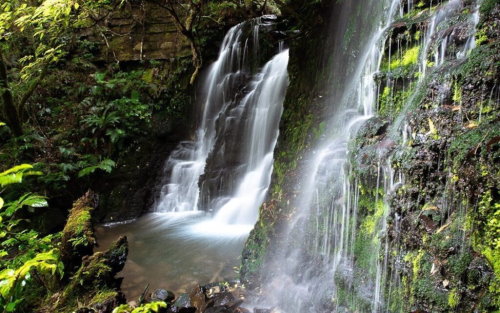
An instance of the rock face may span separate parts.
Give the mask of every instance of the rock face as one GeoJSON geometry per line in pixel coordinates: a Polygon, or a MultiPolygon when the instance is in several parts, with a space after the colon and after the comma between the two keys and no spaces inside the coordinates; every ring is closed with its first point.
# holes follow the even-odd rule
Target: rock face
{"type": "Polygon", "coordinates": [[[104,13],[99,19],[99,24],[104,27],[105,31],[97,31],[94,29],[89,32],[88,37],[97,39],[102,43],[100,59],[108,62],[121,61],[162,60],[191,55],[190,48],[188,43],[184,36],[178,31],[168,11],[160,6],[150,1],[144,1],[140,3],[135,1],[129,1],[120,8],[116,8],[104,13]]]}

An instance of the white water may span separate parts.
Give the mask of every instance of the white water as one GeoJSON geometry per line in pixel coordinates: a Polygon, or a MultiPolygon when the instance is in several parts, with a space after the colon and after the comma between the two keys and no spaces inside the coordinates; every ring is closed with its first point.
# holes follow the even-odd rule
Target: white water
{"type": "MultiPolygon", "coordinates": [[[[166,183],[162,188],[159,199],[155,205],[155,212],[181,212],[202,210],[214,212],[215,216],[211,220],[192,226],[194,233],[219,234],[228,232],[238,236],[242,232],[249,233],[258,216],[258,209],[264,200],[272,173],[273,153],[278,135],[278,131],[288,79],[287,69],[288,61],[288,50],[281,51],[274,57],[257,73],[252,73],[252,63],[259,58],[259,30],[268,25],[270,17],[264,17],[240,24],[230,29],[224,40],[217,60],[210,68],[203,85],[201,118],[194,141],[181,143],[168,159],[165,168],[166,183]],[[227,154],[234,154],[238,157],[230,160],[238,166],[222,170],[231,172],[223,174],[231,177],[235,187],[230,186],[233,191],[228,195],[214,196],[208,192],[214,188],[199,189],[201,177],[210,169],[209,158],[215,159],[215,164],[219,157],[223,164],[227,154]],[[205,203],[206,207],[200,207],[200,195],[204,192],[201,196],[210,199],[205,203]],[[237,144],[228,140],[237,133],[240,137],[236,139],[237,144]],[[214,147],[219,147],[220,151],[214,151],[214,147]]],[[[209,181],[203,184],[216,184],[209,181]]],[[[218,180],[224,182],[224,176],[218,180]]]]}
{"type": "MultiPolygon", "coordinates": [[[[287,239],[265,275],[264,299],[259,298],[260,304],[278,308],[276,312],[348,312],[352,310],[362,312],[389,312],[390,294],[385,294],[386,288],[402,288],[395,260],[388,252],[398,247],[389,247],[387,235],[387,220],[390,210],[387,197],[404,183],[404,177],[392,167],[391,160],[387,147],[381,146],[378,151],[376,190],[383,189],[383,194],[377,196],[375,203],[382,203],[380,215],[375,223],[375,232],[370,240],[369,273],[356,268],[355,252],[355,241],[358,224],[358,201],[360,192],[357,179],[353,178],[348,160],[349,153],[347,144],[355,135],[361,124],[372,116],[377,102],[377,88],[373,76],[379,69],[384,48],[384,33],[398,13],[401,17],[404,12],[399,0],[387,0],[383,11],[370,8],[373,12],[385,12],[385,14],[375,15],[379,20],[372,24],[372,31],[364,41],[366,45],[360,48],[360,58],[341,59],[336,63],[356,62],[356,69],[344,85],[342,97],[332,96],[336,115],[330,120],[329,127],[330,138],[322,142],[306,163],[303,176],[305,182],[300,187],[300,194],[294,204],[295,214],[282,236],[287,239]],[[341,306],[340,296],[346,297],[337,292],[338,285],[345,292],[353,292],[356,299],[348,309],[341,306]],[[393,270],[388,278],[389,261],[393,270]]],[[[452,56],[447,55],[450,38],[446,31],[451,18],[460,13],[464,6],[461,0],[453,0],[443,3],[431,12],[430,22],[420,46],[419,62],[421,75],[414,93],[409,98],[402,113],[390,129],[391,139],[402,138],[404,147],[412,131],[404,121],[404,117],[423,82],[427,71],[441,66],[448,61],[454,61],[452,56]],[[429,63],[428,56],[434,56],[433,63],[429,63]]],[[[470,32],[465,43],[455,55],[456,59],[464,58],[474,46],[475,28],[479,20],[477,5],[468,20],[470,32]]],[[[393,224],[394,229],[398,230],[400,226],[399,216],[395,214],[393,224]]],[[[348,299],[353,299],[353,295],[347,295],[348,299]]]]}
{"type": "Polygon", "coordinates": [[[205,100],[202,105],[201,123],[196,132],[194,142],[181,142],[177,148],[170,155],[165,166],[165,175],[169,175],[167,184],[162,187],[160,198],[155,205],[155,212],[173,212],[194,211],[198,210],[199,189],[198,184],[199,178],[203,174],[207,157],[213,146],[215,134],[215,121],[220,110],[231,100],[227,94],[231,88],[231,84],[241,73],[241,67],[244,50],[242,39],[242,23],[230,29],[225,37],[217,60],[211,67],[203,85],[203,92],[205,100]]]}
{"type": "MultiPolygon", "coordinates": [[[[449,39],[451,35],[447,32],[446,23],[452,16],[456,16],[464,7],[464,0],[450,0],[441,4],[432,15],[429,26],[424,37],[420,57],[420,71],[422,80],[425,76],[429,67],[442,66],[445,62],[447,58],[447,49],[449,45],[449,39]],[[433,63],[429,62],[428,57],[431,53],[433,56],[433,63]]],[[[479,10],[481,1],[477,1],[473,13],[469,15],[466,23],[471,25],[467,28],[471,30],[462,49],[457,51],[455,55],[456,59],[464,59],[472,49],[475,48],[475,41],[476,27],[479,22],[479,10]]]]}
{"type": "MultiPolygon", "coordinates": [[[[356,62],[356,67],[347,80],[341,94],[333,96],[331,101],[336,113],[329,122],[328,133],[331,134],[310,157],[304,172],[307,178],[301,186],[298,198],[294,205],[298,209],[282,237],[289,238],[280,252],[266,278],[265,301],[267,305],[279,308],[279,312],[321,312],[333,310],[337,311],[337,292],[334,280],[339,275],[352,282],[355,229],[357,205],[356,201],[359,190],[352,185],[349,179],[350,171],[348,167],[348,142],[355,134],[364,121],[373,116],[377,98],[377,86],[373,77],[380,67],[384,46],[384,33],[391,23],[395,14],[403,11],[398,0],[391,0],[376,4],[372,2],[369,12],[378,14],[367,16],[359,23],[372,30],[354,44],[365,43],[356,48],[361,52],[356,59],[350,55],[345,59],[339,59],[339,62],[356,62]],[[310,228],[317,230],[311,233],[310,228]]],[[[368,298],[375,298],[374,303],[380,302],[380,292],[374,295],[366,291],[368,298]]],[[[364,289],[375,289],[369,286],[373,282],[367,282],[367,286],[359,286],[359,292],[364,293],[364,289]]],[[[373,310],[378,309],[376,303],[373,310]]]]}

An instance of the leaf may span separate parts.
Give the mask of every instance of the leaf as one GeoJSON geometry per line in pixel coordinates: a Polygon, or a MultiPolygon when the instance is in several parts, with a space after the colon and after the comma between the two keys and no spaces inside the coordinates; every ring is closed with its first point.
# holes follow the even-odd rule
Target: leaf
{"type": "Polygon", "coordinates": [[[113,160],[109,159],[105,159],[97,164],[97,165],[84,168],[78,172],[78,177],[83,177],[89,175],[93,173],[98,169],[102,170],[108,173],[110,173],[112,170],[116,165],[116,164],[113,160]]]}
{"type": "Polygon", "coordinates": [[[103,83],[104,81],[105,75],[107,74],[103,73],[95,73],[94,75],[95,81],[99,83],[103,83]]]}
{"type": "Polygon", "coordinates": [[[22,195],[19,199],[9,202],[6,206],[5,215],[9,217],[13,215],[24,206],[29,206],[35,208],[44,207],[48,207],[48,203],[46,197],[29,193],[22,195]]]}
{"type": "Polygon", "coordinates": [[[429,127],[430,131],[429,132],[434,135],[435,133],[436,135],[437,131],[433,122],[430,118],[428,119],[429,127]]]}
{"type": "Polygon", "coordinates": [[[38,171],[29,171],[34,167],[29,164],[22,164],[17,166],[16,166],[5,171],[0,174],[0,186],[5,186],[11,184],[17,183],[21,183],[24,177],[24,176],[37,175],[41,175],[42,173],[38,171]]]}
{"type": "Polygon", "coordinates": [[[17,305],[23,301],[23,299],[16,299],[15,301],[11,302],[8,303],[5,307],[5,311],[8,312],[15,312],[17,305]]]}
{"type": "Polygon", "coordinates": [[[0,186],[4,186],[16,183],[20,183],[22,182],[23,174],[21,173],[11,173],[13,174],[4,175],[0,175],[0,186]]]}
{"type": "Polygon", "coordinates": [[[22,204],[36,208],[44,207],[48,207],[48,203],[45,197],[34,195],[36,196],[32,196],[25,200],[22,204]]]}
{"type": "MultiPolygon", "coordinates": [[[[3,207],[4,203],[3,197],[2,199],[0,196],[0,209],[3,207]]],[[[1,223],[1,219],[0,221],[1,223]]]]}
{"type": "Polygon", "coordinates": [[[17,172],[22,171],[28,169],[32,169],[33,167],[32,165],[28,164],[23,164],[16,166],[5,171],[1,173],[0,172],[0,176],[2,176],[17,172]]]}

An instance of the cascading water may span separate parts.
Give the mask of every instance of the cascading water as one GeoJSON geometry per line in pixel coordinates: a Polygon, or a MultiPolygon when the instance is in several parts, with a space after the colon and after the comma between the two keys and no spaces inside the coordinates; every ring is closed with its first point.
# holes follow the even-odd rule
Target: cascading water
{"type": "MultiPolygon", "coordinates": [[[[450,34],[450,20],[465,8],[464,2],[459,0],[445,1],[434,8],[428,8],[430,22],[422,39],[417,45],[419,69],[418,78],[398,117],[390,128],[388,139],[377,147],[376,155],[369,156],[377,160],[373,207],[373,213],[360,224],[358,215],[360,194],[359,179],[350,164],[348,142],[353,139],[361,125],[373,115],[378,101],[376,77],[380,69],[385,50],[390,52],[386,58],[391,66],[391,37],[386,48],[386,31],[397,16],[401,17],[412,9],[412,1],[389,0],[370,5],[369,13],[378,12],[371,26],[367,19],[373,16],[358,19],[358,28],[368,25],[371,31],[366,38],[359,38],[358,42],[368,43],[363,47],[358,47],[361,53],[347,56],[333,55],[338,64],[355,62],[355,68],[344,85],[334,90],[331,102],[335,113],[329,124],[330,137],[323,141],[304,165],[308,180],[300,187],[301,192],[293,206],[295,210],[294,217],[280,237],[288,238],[269,265],[270,269],[264,275],[264,298],[259,301],[287,313],[300,312],[390,312],[391,290],[402,288],[396,259],[389,254],[396,247],[390,247],[387,231],[390,206],[388,199],[404,182],[404,176],[392,166],[391,145],[402,140],[402,147],[406,146],[409,137],[414,135],[403,119],[417,97],[429,70],[434,71],[447,62],[463,59],[474,46],[475,27],[478,23],[478,1],[474,11],[464,23],[465,37],[458,40],[450,34]],[[454,39],[455,53],[451,54],[446,49],[454,39]],[[358,232],[368,233],[363,242],[359,242],[358,232]]],[[[391,232],[397,236],[400,227],[399,214],[395,213],[391,232]]],[[[353,17],[355,10],[345,3],[343,14],[353,17]]],[[[384,82],[385,86],[394,86],[390,74],[384,82]]],[[[339,70],[334,68],[333,80],[341,75],[334,75],[339,70]]],[[[357,51],[356,47],[350,47],[353,51],[357,51]]]]}
{"type": "Polygon", "coordinates": [[[245,150],[246,159],[244,160],[245,174],[239,183],[235,193],[227,202],[218,209],[215,220],[222,223],[231,224],[254,224],[257,219],[257,209],[262,203],[266,194],[271,178],[274,148],[277,142],[279,121],[283,110],[282,106],[288,81],[287,76],[288,50],[280,53],[268,62],[252,83],[255,87],[241,102],[240,106],[250,108],[249,118],[246,122],[246,130],[242,139],[246,144],[245,150]]]}
{"type": "Polygon", "coordinates": [[[232,27],[224,39],[218,58],[208,70],[199,98],[203,100],[200,107],[198,128],[193,141],[182,142],[166,161],[164,177],[165,181],[153,213],[144,215],[131,223],[104,226],[100,231],[100,242],[108,243],[119,235],[127,235],[131,252],[122,274],[126,277],[121,288],[129,298],[138,298],[144,291],[144,285],[172,290],[177,293],[190,291],[194,285],[234,279],[236,275],[234,271],[245,239],[256,221],[259,207],[264,199],[272,175],[273,152],[278,136],[278,131],[288,79],[288,50],[282,49],[282,44],[272,36],[274,21],[274,16],[264,16],[232,27]]]}
{"type": "Polygon", "coordinates": [[[263,200],[270,182],[272,170],[273,152],[277,140],[279,123],[288,80],[287,72],[288,58],[288,50],[281,51],[264,66],[260,72],[252,75],[252,67],[259,59],[259,34],[261,28],[270,26],[272,18],[268,16],[242,23],[232,28],[225,37],[218,59],[210,68],[203,89],[204,100],[200,125],[196,132],[196,139],[192,142],[183,142],[170,156],[165,167],[167,183],[163,186],[160,197],[155,206],[155,211],[160,212],[195,211],[199,209],[216,212],[214,222],[227,225],[232,224],[247,225],[248,232],[257,219],[258,209],[263,200]],[[251,36],[245,35],[249,27],[251,36]],[[202,199],[207,200],[200,204],[200,192],[202,199]]]}
{"type": "MultiPolygon", "coordinates": [[[[376,101],[377,88],[374,77],[380,66],[384,45],[383,34],[391,22],[391,18],[400,7],[399,0],[370,3],[370,15],[362,16],[359,23],[372,31],[367,34],[360,34],[354,44],[366,43],[363,45],[348,48],[360,52],[359,56],[353,58],[351,54],[345,56],[343,51],[333,57],[338,63],[355,61],[357,65],[349,75],[350,79],[335,92],[331,100],[335,113],[329,124],[328,133],[333,134],[321,143],[320,147],[312,153],[311,159],[306,163],[307,169],[303,171],[310,175],[302,187],[297,202],[293,205],[298,209],[284,236],[290,238],[271,267],[273,272],[266,277],[267,285],[270,289],[263,292],[270,295],[265,300],[269,305],[278,307],[285,312],[321,312],[328,309],[329,304],[335,301],[337,294],[334,277],[343,276],[346,281],[352,280],[353,270],[353,247],[356,219],[356,204],[353,200],[359,192],[349,181],[348,154],[348,143],[362,123],[372,116],[376,101]],[[287,285],[282,289],[276,289],[277,284],[287,285]],[[377,12],[374,19],[372,13],[377,12]]],[[[353,16],[361,3],[346,4],[342,15],[353,16]]],[[[367,293],[371,292],[370,284],[375,286],[375,282],[367,282],[367,293]]],[[[375,297],[368,293],[366,297],[375,297]]],[[[360,288],[359,293],[366,292],[360,288]]]]}

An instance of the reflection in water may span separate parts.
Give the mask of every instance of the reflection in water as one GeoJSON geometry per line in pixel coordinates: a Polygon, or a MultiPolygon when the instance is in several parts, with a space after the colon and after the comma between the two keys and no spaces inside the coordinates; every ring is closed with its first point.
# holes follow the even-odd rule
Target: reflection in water
{"type": "Polygon", "coordinates": [[[250,230],[237,227],[222,228],[218,225],[210,222],[210,216],[200,212],[188,212],[186,213],[156,213],[148,214],[130,223],[122,224],[104,225],[97,227],[96,232],[100,246],[98,250],[106,250],[120,235],[127,235],[129,244],[129,255],[125,268],[119,275],[125,277],[121,288],[129,300],[137,300],[149,282],[151,291],[159,287],[170,290],[177,294],[188,291],[197,284],[205,284],[217,281],[230,280],[238,277],[233,268],[240,264],[239,260],[244,242],[250,230]]]}

